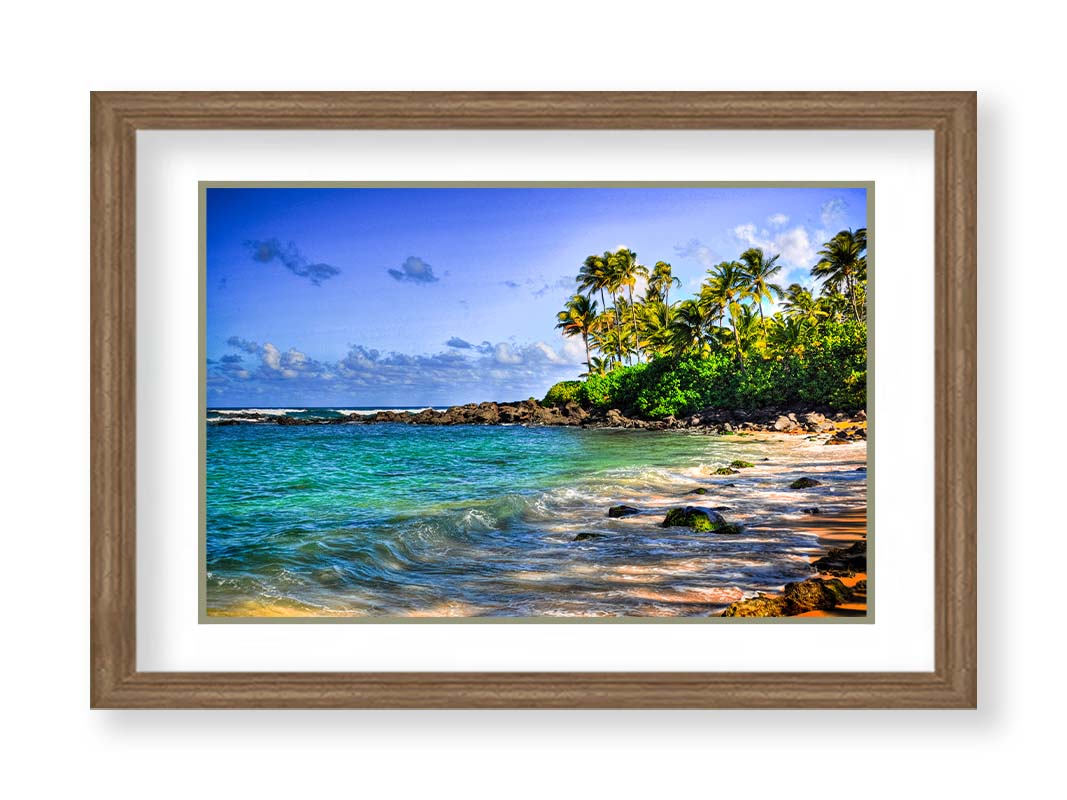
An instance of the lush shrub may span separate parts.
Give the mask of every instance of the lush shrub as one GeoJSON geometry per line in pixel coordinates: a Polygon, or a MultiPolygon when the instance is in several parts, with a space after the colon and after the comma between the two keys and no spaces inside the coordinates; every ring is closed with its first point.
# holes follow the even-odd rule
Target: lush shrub
{"type": "Polygon", "coordinates": [[[582,386],[582,382],[576,380],[572,381],[565,381],[557,383],[550,388],[542,401],[542,405],[549,406],[561,407],[570,402],[581,402],[582,386]]]}
{"type": "Polygon", "coordinates": [[[646,364],[617,368],[604,376],[591,376],[577,388],[577,399],[585,407],[600,409],[617,408],[654,419],[687,415],[707,407],[735,410],[794,405],[825,406],[835,410],[855,410],[866,406],[867,328],[863,322],[825,322],[816,329],[806,331],[791,352],[761,356],[750,350],[743,372],[731,352],[723,351],[700,357],[660,358],[646,364]]]}
{"type": "Polygon", "coordinates": [[[619,367],[604,376],[591,375],[583,384],[580,401],[584,406],[599,409],[615,408],[624,409],[635,409],[639,391],[643,385],[642,376],[650,365],[643,363],[627,367],[619,367]]]}
{"type": "Polygon", "coordinates": [[[864,322],[851,322],[825,324],[805,333],[798,348],[801,352],[797,359],[799,380],[796,386],[796,399],[803,403],[824,404],[834,409],[857,409],[866,406],[867,328],[864,322]]]}

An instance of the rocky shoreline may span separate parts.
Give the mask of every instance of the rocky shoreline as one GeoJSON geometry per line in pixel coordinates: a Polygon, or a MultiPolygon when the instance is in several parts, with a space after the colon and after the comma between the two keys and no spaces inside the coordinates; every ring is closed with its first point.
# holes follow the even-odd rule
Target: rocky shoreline
{"type": "MultiPolygon", "coordinates": [[[[283,426],[342,425],[346,424],[475,425],[569,426],[650,430],[682,430],[719,435],[769,433],[801,435],[824,440],[826,446],[866,440],[867,414],[862,410],[852,413],[813,409],[768,408],[749,411],[728,411],[708,408],[682,418],[669,417],[663,420],[642,420],[616,409],[590,411],[572,402],[560,407],[545,406],[533,399],[511,403],[490,402],[418,411],[378,411],[372,414],[351,413],[328,417],[293,417],[256,411],[229,412],[222,419],[208,420],[209,425],[273,424],[283,426]]],[[[718,616],[729,617],[777,617],[866,614],[866,539],[844,547],[829,547],[819,556],[812,556],[813,577],[785,585],[780,594],[763,594],[729,604],[718,616]]],[[[722,515],[732,510],[726,506],[706,507],[684,504],[668,509],[659,527],[685,527],[695,535],[729,536],[743,533],[743,526],[734,524],[722,515]]],[[[606,511],[609,518],[625,517],[646,512],[634,506],[617,504],[606,511]]],[[[754,464],[737,459],[710,474],[734,475],[754,464]]],[[[801,477],[783,485],[782,489],[801,490],[820,485],[816,478],[801,477]]],[[[585,532],[575,535],[574,542],[589,542],[604,538],[606,534],[585,532]]],[[[821,516],[819,507],[803,508],[802,513],[821,516]]],[[[708,489],[697,488],[689,494],[705,495],[708,489]]]]}
{"type": "Polygon", "coordinates": [[[578,426],[586,428],[618,428],[652,430],[694,429],[717,434],[760,432],[832,434],[826,444],[839,444],[866,439],[866,413],[863,409],[852,413],[830,411],[824,408],[789,409],[769,408],[746,411],[708,408],[680,418],[670,416],[661,420],[642,419],[633,413],[613,408],[608,410],[586,409],[574,402],[558,407],[546,406],[532,399],[507,403],[487,402],[454,406],[444,410],[426,409],[417,412],[384,410],[369,414],[352,413],[335,417],[313,417],[303,418],[257,412],[226,413],[225,418],[208,420],[208,425],[221,426],[262,423],[290,426],[386,423],[420,425],[485,425],[578,426]]]}
{"type": "MultiPolygon", "coordinates": [[[[779,595],[760,593],[755,597],[731,603],[719,616],[726,617],[768,617],[825,616],[851,604],[854,611],[861,609],[866,614],[866,539],[853,542],[849,547],[833,548],[811,563],[817,575],[803,581],[787,583],[779,595]]],[[[669,508],[659,527],[686,527],[696,534],[735,535],[743,533],[743,526],[729,523],[720,512],[729,511],[727,507],[709,508],[697,506],[669,508]]],[[[611,519],[641,513],[641,509],[626,504],[609,507],[607,514],[611,519]]],[[[582,533],[573,538],[576,542],[603,538],[603,534],[582,533]]],[[[818,485],[818,480],[799,486],[805,478],[788,485],[790,489],[818,485]]]]}

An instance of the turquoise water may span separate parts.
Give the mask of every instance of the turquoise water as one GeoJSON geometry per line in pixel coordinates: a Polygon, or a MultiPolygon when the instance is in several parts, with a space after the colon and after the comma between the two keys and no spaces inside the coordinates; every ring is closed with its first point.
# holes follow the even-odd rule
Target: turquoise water
{"type": "Polygon", "coordinates": [[[796,437],[754,439],[693,433],[508,426],[410,426],[397,424],[280,426],[270,423],[207,427],[207,604],[210,615],[405,616],[697,615],[715,613],[733,600],[810,575],[815,538],[802,530],[802,508],[818,505],[824,514],[866,507],[865,444],[828,447],[796,437]],[[739,535],[701,534],[658,526],[668,508],[688,504],[725,508],[724,517],[745,527],[739,535]],[[726,478],[710,476],[709,471],[740,457],[757,466],[726,478]],[[788,491],[787,484],[799,475],[817,475],[824,485],[805,491],[788,491]],[[623,519],[607,519],[608,506],[619,503],[640,507],[644,513],[623,519]],[[574,542],[578,533],[601,533],[601,537],[574,542]],[[702,497],[687,493],[701,485],[710,491],[702,497]]]}

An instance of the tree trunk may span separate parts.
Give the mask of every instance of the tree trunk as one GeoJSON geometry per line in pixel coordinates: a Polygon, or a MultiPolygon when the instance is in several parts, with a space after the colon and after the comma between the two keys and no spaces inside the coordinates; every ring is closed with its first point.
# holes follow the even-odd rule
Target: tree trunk
{"type": "Polygon", "coordinates": [[[731,313],[731,325],[734,335],[741,371],[744,372],[744,361],[740,339],[736,324],[736,320],[733,313],[731,313]]]}
{"type": "Polygon", "coordinates": [[[637,363],[641,363],[641,353],[638,328],[636,314],[636,310],[633,301],[633,296],[632,287],[628,286],[628,291],[631,308],[631,315],[633,326],[634,343],[635,345],[637,363]]]}

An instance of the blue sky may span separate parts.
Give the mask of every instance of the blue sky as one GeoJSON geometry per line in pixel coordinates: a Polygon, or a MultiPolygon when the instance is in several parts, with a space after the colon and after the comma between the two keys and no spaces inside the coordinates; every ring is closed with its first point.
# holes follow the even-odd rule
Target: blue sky
{"type": "Polygon", "coordinates": [[[683,283],[671,298],[694,295],[708,268],[755,245],[781,257],[780,283],[812,283],[808,272],[821,243],[841,229],[866,226],[866,190],[835,188],[300,188],[208,188],[206,249],[208,402],[211,407],[415,406],[540,397],[554,381],[578,377],[585,354],[579,339],[564,339],[555,328],[555,314],[573,292],[574,278],[585,256],[626,245],[647,265],[668,260],[683,283]]]}

